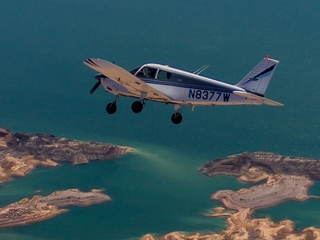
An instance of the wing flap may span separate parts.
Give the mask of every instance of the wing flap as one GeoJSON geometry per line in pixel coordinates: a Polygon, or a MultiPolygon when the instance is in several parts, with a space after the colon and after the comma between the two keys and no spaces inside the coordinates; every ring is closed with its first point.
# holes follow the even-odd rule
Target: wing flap
{"type": "Polygon", "coordinates": [[[115,82],[120,84],[126,88],[130,93],[139,97],[143,93],[145,93],[147,99],[165,101],[170,102],[171,100],[169,97],[160,92],[130,73],[124,69],[112,63],[102,59],[94,58],[91,58],[84,60],[84,64],[98,72],[102,73],[104,75],[115,82]]]}
{"type": "Polygon", "coordinates": [[[233,93],[239,96],[240,96],[253,100],[259,100],[263,102],[264,104],[274,106],[284,106],[284,104],[268,99],[251,93],[239,91],[233,91],[233,93]]]}

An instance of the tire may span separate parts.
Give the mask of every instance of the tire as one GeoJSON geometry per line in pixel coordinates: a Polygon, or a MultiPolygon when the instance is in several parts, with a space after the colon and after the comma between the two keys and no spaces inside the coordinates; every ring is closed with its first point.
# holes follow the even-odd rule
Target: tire
{"type": "Polygon", "coordinates": [[[112,114],[113,114],[117,111],[117,107],[116,103],[112,102],[113,103],[109,103],[106,107],[106,109],[107,113],[112,114]]]}
{"type": "Polygon", "coordinates": [[[180,124],[182,120],[182,115],[179,113],[174,113],[171,118],[172,122],[175,124],[180,124]]]}
{"type": "Polygon", "coordinates": [[[134,113],[140,113],[143,109],[143,104],[139,101],[135,101],[134,103],[133,101],[131,108],[134,113]]]}

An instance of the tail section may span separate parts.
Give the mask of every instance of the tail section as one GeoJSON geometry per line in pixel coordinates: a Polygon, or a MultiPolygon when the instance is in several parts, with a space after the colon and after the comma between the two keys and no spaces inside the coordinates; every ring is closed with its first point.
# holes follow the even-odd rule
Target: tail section
{"type": "Polygon", "coordinates": [[[244,77],[236,86],[240,87],[244,89],[248,92],[262,96],[264,96],[264,94],[272,77],[277,65],[279,61],[272,59],[270,59],[267,55],[263,60],[244,77]]]}

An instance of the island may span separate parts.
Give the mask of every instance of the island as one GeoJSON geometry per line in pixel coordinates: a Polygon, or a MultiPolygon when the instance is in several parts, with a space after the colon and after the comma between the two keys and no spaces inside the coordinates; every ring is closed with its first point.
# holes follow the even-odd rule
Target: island
{"type": "Polygon", "coordinates": [[[268,218],[263,218],[255,219],[251,217],[254,210],[273,206],[287,200],[303,201],[310,198],[320,198],[317,196],[309,196],[307,192],[309,188],[314,182],[320,180],[320,161],[316,159],[297,157],[286,157],[278,154],[265,152],[256,152],[252,153],[246,152],[240,154],[232,155],[223,159],[216,159],[206,163],[199,170],[200,173],[212,177],[219,175],[225,175],[236,176],[239,181],[254,182],[258,184],[250,188],[244,188],[237,191],[225,190],[218,191],[211,196],[211,199],[222,202],[223,207],[217,207],[210,212],[202,214],[207,217],[226,217],[227,228],[218,233],[190,233],[176,232],[170,233],[164,236],[155,236],[148,234],[142,237],[142,240],[160,240],[168,239],[173,240],[190,239],[194,240],[217,239],[320,239],[320,228],[311,227],[298,231],[291,220],[285,219],[277,223],[268,218]]]}
{"type": "Polygon", "coordinates": [[[103,189],[98,190],[94,189],[89,192],[82,192],[77,189],[70,189],[63,191],[56,191],[47,196],[34,196],[29,198],[25,198],[17,202],[4,207],[0,208],[0,228],[5,228],[25,225],[46,220],[69,210],[60,208],[63,207],[72,205],[77,206],[88,206],[93,204],[97,204],[109,201],[112,199],[110,197],[102,193],[103,189]]]}
{"type": "Polygon", "coordinates": [[[116,146],[111,144],[92,142],[87,143],[74,140],[69,140],[65,138],[58,138],[51,134],[32,134],[20,132],[21,133],[14,133],[5,128],[0,128],[0,183],[10,180],[13,177],[19,177],[24,176],[38,166],[56,167],[58,163],[65,162],[69,162],[75,165],[80,164],[85,164],[92,160],[103,160],[114,159],[124,155],[126,153],[134,150],[129,147],[116,146]]]}
{"type": "MultiPolygon", "coordinates": [[[[129,147],[116,146],[111,144],[92,142],[87,143],[74,140],[69,140],[65,138],[58,138],[51,134],[31,134],[22,132],[18,133],[14,133],[5,128],[0,128],[0,184],[15,177],[20,177],[24,176],[38,166],[54,167],[63,162],[69,162],[74,165],[85,164],[92,160],[103,160],[114,159],[122,156],[133,149],[129,147]]],[[[82,192],[77,189],[70,189],[62,191],[56,191],[47,196],[36,196],[25,198],[15,203],[0,208],[0,228],[14,227],[33,223],[45,220],[51,218],[67,211],[66,209],[62,209],[62,207],[73,205],[78,206],[86,206],[111,201],[110,197],[102,193],[104,189],[94,189],[89,192],[82,192]]]]}

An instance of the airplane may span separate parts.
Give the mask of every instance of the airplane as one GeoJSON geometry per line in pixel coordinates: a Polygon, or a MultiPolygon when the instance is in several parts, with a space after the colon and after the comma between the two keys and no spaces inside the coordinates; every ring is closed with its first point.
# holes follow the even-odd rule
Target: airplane
{"type": "Polygon", "coordinates": [[[147,100],[174,105],[174,112],[171,119],[174,124],[180,124],[182,120],[182,115],[180,109],[182,105],[191,106],[193,111],[195,106],[239,105],[260,105],[264,104],[274,106],[284,106],[282,104],[264,97],[265,92],[276,68],[279,61],[271,58],[267,55],[237,84],[233,85],[200,75],[209,65],[205,65],[192,73],[165,65],[154,63],[147,63],[128,71],[108,61],[97,58],[89,58],[84,60],[84,64],[98,72],[95,78],[97,82],[90,91],[91,94],[102,84],[106,92],[110,92],[116,96],[114,101],[110,103],[106,106],[107,113],[114,114],[117,110],[117,104],[120,95],[139,99],[133,102],[131,108],[134,113],[140,113],[143,109],[147,100]]]}

